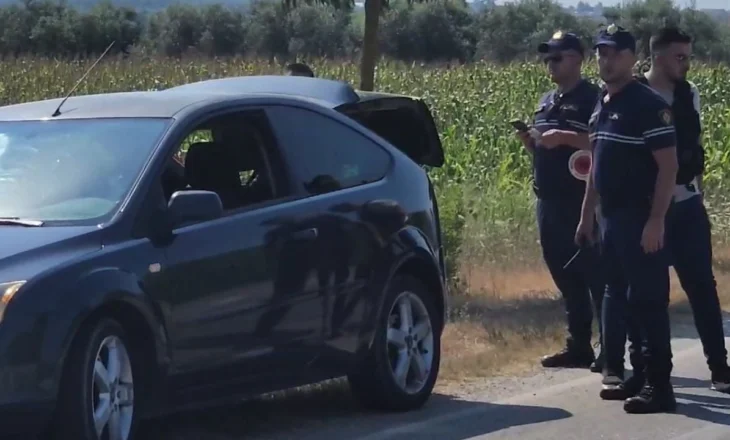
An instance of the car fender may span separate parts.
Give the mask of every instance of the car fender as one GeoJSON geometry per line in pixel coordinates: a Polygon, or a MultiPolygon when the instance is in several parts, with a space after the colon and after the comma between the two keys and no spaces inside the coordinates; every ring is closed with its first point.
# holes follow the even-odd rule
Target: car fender
{"type": "MultiPolygon", "coordinates": [[[[371,284],[372,288],[371,294],[378,300],[372,302],[373,307],[366,311],[364,318],[365,323],[361,337],[361,349],[369,350],[374,341],[376,325],[387,311],[385,309],[385,293],[390,283],[395,276],[404,269],[406,265],[417,260],[418,265],[431,270],[435,273],[440,274],[439,264],[423,233],[418,229],[412,226],[406,226],[392,236],[388,243],[384,247],[384,249],[392,249],[386,257],[382,259],[381,267],[375,273],[374,278],[371,284]]],[[[446,291],[441,275],[439,275],[439,295],[446,306],[446,291]]]]}
{"type": "Polygon", "coordinates": [[[49,334],[58,339],[48,342],[51,347],[58,347],[60,351],[57,358],[61,360],[61,365],[65,361],[74,338],[86,320],[106,305],[117,302],[133,307],[142,319],[141,325],[145,325],[153,337],[156,354],[156,362],[161,370],[167,369],[170,357],[168,350],[166,329],[160,312],[142,289],[140,280],[132,273],[115,268],[98,268],[88,272],[65,290],[62,301],[57,304],[61,306],[50,323],[49,334]]]}

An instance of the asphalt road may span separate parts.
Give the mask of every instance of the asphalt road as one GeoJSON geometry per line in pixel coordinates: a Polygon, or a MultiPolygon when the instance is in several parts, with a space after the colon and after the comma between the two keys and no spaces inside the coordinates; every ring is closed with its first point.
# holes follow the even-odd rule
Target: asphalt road
{"type": "MultiPolygon", "coordinates": [[[[632,415],[623,413],[622,402],[606,402],[599,399],[600,375],[583,370],[564,370],[542,371],[533,376],[520,378],[505,378],[474,384],[464,389],[459,398],[436,393],[423,410],[402,414],[374,414],[361,411],[347,397],[339,396],[296,405],[283,401],[263,410],[255,404],[234,411],[242,416],[252,411],[261,413],[251,419],[272,419],[268,422],[245,424],[240,428],[216,435],[201,426],[197,434],[204,434],[207,440],[284,439],[311,440],[329,438],[356,440],[409,440],[413,439],[456,440],[528,439],[540,440],[601,439],[641,440],[730,440],[730,396],[709,390],[709,374],[700,345],[695,337],[675,328],[675,334],[682,336],[674,340],[674,362],[673,381],[679,405],[676,414],[632,415]]],[[[173,440],[192,437],[160,434],[156,439],[173,440]]],[[[730,348],[730,337],[725,341],[730,348]]]]}

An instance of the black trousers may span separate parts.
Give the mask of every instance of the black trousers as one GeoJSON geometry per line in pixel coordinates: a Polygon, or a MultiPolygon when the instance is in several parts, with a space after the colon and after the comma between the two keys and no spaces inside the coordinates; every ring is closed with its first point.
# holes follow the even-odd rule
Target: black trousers
{"type": "MultiPolygon", "coordinates": [[[[701,197],[696,196],[681,202],[673,203],[667,217],[666,244],[670,259],[690,303],[694,317],[694,321],[703,347],[708,366],[712,370],[725,367],[727,363],[727,353],[725,345],[721,308],[718,297],[712,265],[711,227],[708,215],[701,197]]],[[[625,336],[620,336],[627,331],[621,329],[626,323],[611,320],[611,335],[616,335],[616,341],[606,345],[606,349],[610,351],[609,357],[623,361],[624,354],[625,336]]],[[[609,309],[614,305],[608,304],[609,309]]]]}
{"type": "Polygon", "coordinates": [[[672,368],[671,334],[668,309],[669,301],[669,260],[666,248],[654,253],[645,253],[641,247],[641,238],[649,213],[648,209],[629,208],[613,212],[603,218],[601,232],[601,252],[606,275],[607,287],[603,305],[603,338],[605,358],[605,373],[623,376],[624,364],[624,348],[627,334],[631,343],[629,349],[630,359],[635,374],[643,375],[650,384],[663,385],[669,382],[672,368]]]}
{"type": "Polygon", "coordinates": [[[582,199],[574,198],[572,199],[537,199],[537,218],[543,257],[555,284],[560,291],[564,300],[567,320],[568,336],[568,347],[590,347],[594,305],[600,330],[601,307],[605,286],[599,264],[598,248],[585,248],[565,270],[564,265],[573,257],[578,249],[574,242],[574,237],[580,218],[582,199]]]}

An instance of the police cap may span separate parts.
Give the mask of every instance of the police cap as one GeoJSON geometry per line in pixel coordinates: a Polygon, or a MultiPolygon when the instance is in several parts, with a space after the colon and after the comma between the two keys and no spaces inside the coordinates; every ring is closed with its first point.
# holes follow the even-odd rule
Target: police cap
{"type": "Polygon", "coordinates": [[[545,53],[572,50],[577,52],[582,55],[584,54],[584,47],[579,38],[573,33],[558,31],[557,30],[549,41],[541,43],[538,47],[538,53],[545,53]]]}
{"type": "Polygon", "coordinates": [[[634,53],[636,49],[636,41],[633,35],[628,31],[621,27],[614,24],[612,24],[600,31],[593,47],[595,49],[601,46],[607,46],[612,47],[619,51],[627,49],[634,53]]]}

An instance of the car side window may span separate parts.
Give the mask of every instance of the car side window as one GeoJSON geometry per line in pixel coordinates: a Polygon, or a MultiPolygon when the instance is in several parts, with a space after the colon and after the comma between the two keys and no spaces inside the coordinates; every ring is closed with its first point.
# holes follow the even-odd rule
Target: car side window
{"type": "Polygon", "coordinates": [[[390,164],[391,158],[388,152],[370,139],[348,126],[336,120],[307,109],[283,106],[271,106],[266,110],[278,140],[280,149],[293,172],[297,189],[311,195],[320,194],[374,182],[384,177],[390,164]]]}
{"type": "Polygon", "coordinates": [[[193,128],[176,150],[162,178],[165,195],[168,200],[175,191],[194,190],[203,190],[216,192],[221,199],[225,211],[234,211],[285,197],[287,194],[285,185],[281,183],[278,163],[272,155],[277,150],[273,144],[274,137],[263,109],[221,115],[208,120],[193,128]]]}

